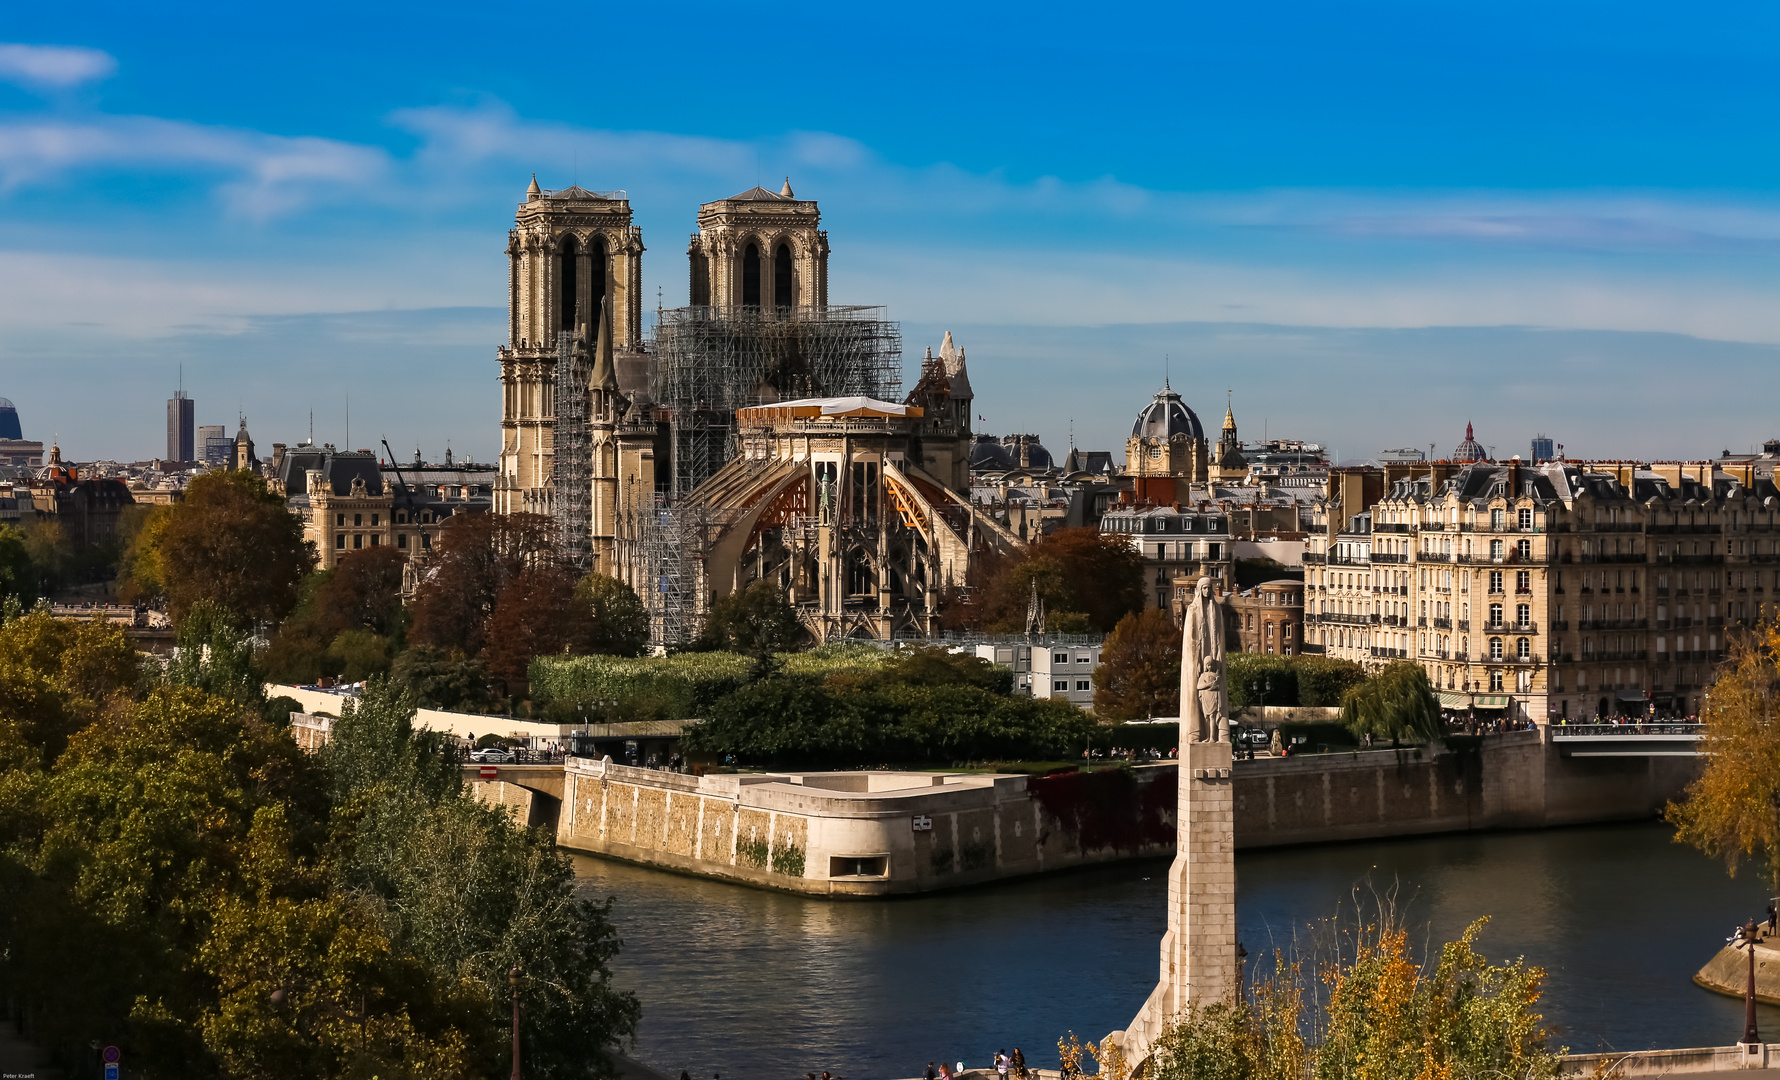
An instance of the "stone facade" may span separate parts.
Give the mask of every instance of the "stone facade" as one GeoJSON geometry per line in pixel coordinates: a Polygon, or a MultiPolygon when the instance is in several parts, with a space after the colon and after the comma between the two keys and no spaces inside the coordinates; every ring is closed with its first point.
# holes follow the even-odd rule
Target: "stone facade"
{"type": "Polygon", "coordinates": [[[764,308],[768,310],[827,307],[828,301],[828,242],[816,201],[796,199],[788,180],[779,193],[757,186],[734,196],[702,205],[688,249],[690,303],[695,306],[764,308]]]}
{"type": "Polygon", "coordinates": [[[1331,500],[1318,510],[1320,531],[1307,554],[1306,649],[1372,665],[1407,658],[1425,666],[1447,709],[1542,722],[1621,714],[1694,714],[1731,632],[1760,618],[1780,596],[1780,491],[1751,465],[1549,463],[1532,467],[1517,461],[1388,465],[1377,477],[1336,476],[1331,500]]]}
{"type": "Polygon", "coordinates": [[[1284,655],[1293,655],[1301,652],[1303,637],[1303,582],[1293,579],[1279,579],[1237,592],[1227,599],[1233,613],[1240,650],[1245,652],[1284,655]]]}
{"type": "Polygon", "coordinates": [[[276,447],[272,487],[285,497],[287,507],[303,521],[305,539],[316,547],[320,569],[331,569],[349,551],[389,546],[413,557],[425,558],[448,519],[455,514],[486,512],[492,504],[496,475],[492,466],[432,465],[417,462],[408,466],[387,466],[369,451],[340,451],[326,443],[319,448],[302,444],[293,448],[276,447]]]}
{"type": "Polygon", "coordinates": [[[542,191],[535,179],[519,207],[506,251],[508,259],[509,342],[498,350],[502,399],[502,445],[494,505],[498,512],[549,512],[555,376],[560,341],[565,335],[586,345],[595,339],[603,305],[609,309],[614,348],[624,354],[642,351],[641,232],[632,222],[630,203],[622,192],[599,193],[574,186],[558,191],[542,191]]]}
{"type": "Polygon", "coordinates": [[[1201,576],[1210,576],[1220,582],[1220,591],[1227,591],[1234,582],[1231,525],[1231,516],[1222,509],[1196,509],[1166,505],[1146,507],[1122,506],[1106,513],[1101,519],[1099,530],[1125,539],[1144,560],[1145,608],[1175,608],[1176,588],[1192,589],[1201,576]]]}

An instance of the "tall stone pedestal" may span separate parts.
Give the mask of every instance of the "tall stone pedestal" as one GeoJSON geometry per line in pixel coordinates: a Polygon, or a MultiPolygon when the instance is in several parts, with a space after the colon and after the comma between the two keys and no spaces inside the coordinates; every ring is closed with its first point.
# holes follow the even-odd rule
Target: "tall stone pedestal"
{"type": "Polygon", "coordinates": [[[1234,998],[1240,978],[1236,943],[1232,765],[1232,745],[1228,742],[1186,743],[1180,765],[1176,855],[1169,878],[1167,929],[1161,942],[1160,981],[1136,1018],[1123,1033],[1116,1033],[1132,1069],[1147,1057],[1150,1044],[1169,1019],[1189,1008],[1234,998]]]}

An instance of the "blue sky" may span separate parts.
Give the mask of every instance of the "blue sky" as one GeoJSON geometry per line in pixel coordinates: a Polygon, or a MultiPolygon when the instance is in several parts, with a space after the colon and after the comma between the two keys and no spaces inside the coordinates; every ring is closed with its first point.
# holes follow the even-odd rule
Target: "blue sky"
{"type": "Polygon", "coordinates": [[[1391,446],[1456,443],[1467,419],[1505,456],[1545,429],[1579,455],[1698,456],[1780,435],[1771,405],[1780,350],[1779,11],[1770,5],[1423,3],[1045,7],[726,5],[36,5],[0,20],[0,227],[0,394],[18,403],[29,437],[58,437],[71,457],[149,457],[164,444],[163,403],[182,363],[202,424],[247,417],[259,442],[318,439],[354,442],[492,457],[498,443],[493,350],[503,331],[504,232],[533,169],[544,185],[627,189],[645,236],[645,280],[669,306],[685,301],[684,243],[699,203],[789,175],[800,196],[820,199],[832,244],[832,300],[884,304],[903,325],[910,358],[949,327],[965,347],[988,430],[1039,432],[1049,444],[1116,449],[1164,370],[1211,424],[1230,389],[1245,432],[1322,439],[1350,458],[1391,446]]]}

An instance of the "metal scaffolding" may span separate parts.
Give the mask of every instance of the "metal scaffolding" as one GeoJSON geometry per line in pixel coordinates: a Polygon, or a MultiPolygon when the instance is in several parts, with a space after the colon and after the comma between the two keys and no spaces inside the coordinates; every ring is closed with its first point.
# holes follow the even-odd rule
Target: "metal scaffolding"
{"type": "Polygon", "coordinates": [[[884,318],[882,307],[842,306],[764,310],[759,308],[696,306],[660,311],[654,334],[653,399],[670,410],[672,445],[671,493],[683,498],[736,455],[736,409],[795,398],[860,395],[895,401],[901,394],[901,341],[899,325],[884,318]]]}
{"type": "Polygon", "coordinates": [[[652,494],[650,506],[638,525],[633,557],[637,590],[649,616],[651,645],[658,651],[683,646],[697,637],[701,631],[699,598],[702,590],[705,553],[712,526],[707,508],[694,505],[670,505],[660,492],[652,494]]]}
{"type": "Polygon", "coordinates": [[[576,350],[572,335],[565,330],[558,335],[553,404],[552,511],[556,523],[560,555],[576,570],[586,571],[591,565],[591,446],[588,427],[588,386],[589,370],[584,350],[576,350]]]}

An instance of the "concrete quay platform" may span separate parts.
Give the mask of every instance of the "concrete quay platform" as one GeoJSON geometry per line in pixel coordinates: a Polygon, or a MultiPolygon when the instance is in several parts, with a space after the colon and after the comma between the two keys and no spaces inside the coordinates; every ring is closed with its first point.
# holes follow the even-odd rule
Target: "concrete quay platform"
{"type": "MultiPolygon", "coordinates": [[[[1697,984],[1712,991],[1739,998],[1744,996],[1748,975],[1748,958],[1746,952],[1727,944],[1693,977],[1697,984]]],[[[1757,1000],[1770,1004],[1780,1004],[1780,937],[1765,937],[1756,944],[1755,984],[1757,1000]]]]}

